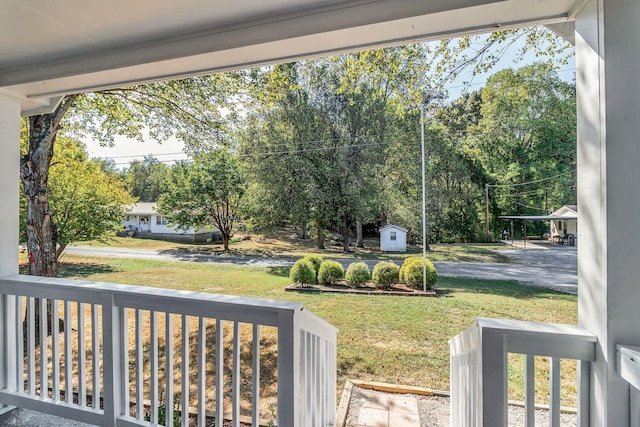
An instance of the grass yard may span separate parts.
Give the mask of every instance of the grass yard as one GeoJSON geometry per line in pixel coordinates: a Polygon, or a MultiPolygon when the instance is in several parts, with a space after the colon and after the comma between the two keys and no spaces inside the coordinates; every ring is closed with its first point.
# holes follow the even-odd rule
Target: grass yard
{"type": "MultiPolygon", "coordinates": [[[[421,247],[415,246],[409,246],[407,253],[380,253],[377,249],[380,243],[376,240],[366,240],[364,249],[352,247],[353,252],[349,254],[343,254],[341,245],[336,245],[330,240],[326,240],[326,250],[317,250],[313,239],[299,239],[294,230],[281,229],[276,232],[268,234],[250,234],[251,240],[241,240],[230,244],[230,255],[246,255],[270,257],[302,257],[308,254],[320,254],[327,258],[380,259],[403,259],[408,256],[421,253],[421,247]]],[[[477,244],[433,244],[428,257],[434,261],[496,262],[505,263],[510,262],[509,258],[496,252],[495,249],[506,249],[502,244],[477,244]]],[[[94,241],[74,243],[75,245],[88,246],[158,250],[174,250],[195,253],[222,254],[222,244],[199,243],[195,244],[181,243],[147,239],[115,237],[104,242],[94,241]]],[[[239,240],[246,235],[236,234],[234,239],[239,240]]]]}
{"type": "MultiPolygon", "coordinates": [[[[284,287],[289,284],[288,268],[262,268],[125,259],[96,258],[64,256],[60,277],[121,283],[302,302],[309,309],[339,328],[338,339],[338,376],[340,388],[347,378],[379,381],[449,390],[449,355],[448,340],[472,324],[475,317],[490,317],[577,324],[577,297],[537,288],[528,287],[512,282],[439,277],[437,287],[442,292],[439,298],[414,298],[383,296],[284,293],[284,287]]],[[[576,376],[575,363],[563,365],[563,405],[576,406],[572,395],[576,376]]],[[[522,360],[514,356],[514,363],[509,366],[511,398],[522,400],[522,360]]],[[[548,379],[540,377],[536,384],[541,402],[548,391],[548,379]]]]}

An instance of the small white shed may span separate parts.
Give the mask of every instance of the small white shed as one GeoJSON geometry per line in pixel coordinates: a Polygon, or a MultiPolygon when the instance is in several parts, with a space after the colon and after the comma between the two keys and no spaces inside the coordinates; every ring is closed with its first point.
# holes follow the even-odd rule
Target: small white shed
{"type": "Polygon", "coordinates": [[[407,229],[393,224],[389,224],[380,228],[380,250],[383,252],[406,252],[406,243],[407,229]]]}

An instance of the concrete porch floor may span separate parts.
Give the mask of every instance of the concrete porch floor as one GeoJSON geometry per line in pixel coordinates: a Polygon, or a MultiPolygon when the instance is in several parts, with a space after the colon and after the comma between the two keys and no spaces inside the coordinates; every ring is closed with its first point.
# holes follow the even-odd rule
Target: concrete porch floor
{"type": "Polygon", "coordinates": [[[71,420],[50,415],[22,408],[18,408],[0,416],[0,427],[49,427],[53,426],[60,427],[92,427],[91,425],[71,420]]]}

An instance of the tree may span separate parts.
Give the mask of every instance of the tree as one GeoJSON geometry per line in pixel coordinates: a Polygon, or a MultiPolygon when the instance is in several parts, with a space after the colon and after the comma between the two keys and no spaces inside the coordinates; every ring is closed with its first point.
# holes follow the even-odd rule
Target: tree
{"type": "Polygon", "coordinates": [[[106,174],[101,170],[99,162],[88,161],[80,142],[63,138],[57,141],[57,148],[50,172],[50,203],[54,213],[58,236],[58,247],[56,253],[56,260],[60,257],[67,245],[74,242],[106,238],[114,234],[114,232],[122,228],[122,220],[128,208],[135,200],[125,189],[123,183],[113,174],[106,174]]]}
{"type": "MultiPolygon", "coordinates": [[[[560,79],[547,64],[534,64],[517,70],[509,69],[501,71],[492,76],[481,92],[482,99],[481,118],[477,124],[471,128],[466,142],[467,150],[480,161],[492,184],[500,185],[490,194],[496,203],[497,211],[503,214],[522,215],[539,215],[548,213],[564,204],[575,203],[576,125],[575,85],[560,79]]],[[[540,223],[536,232],[544,232],[540,223]]]]}
{"type": "Polygon", "coordinates": [[[132,196],[136,197],[142,202],[155,202],[164,190],[165,185],[169,172],[169,167],[151,155],[145,156],[142,161],[135,159],[125,171],[124,175],[127,187],[132,196]]]}
{"type": "Polygon", "coordinates": [[[166,192],[161,195],[158,201],[159,212],[167,218],[169,222],[181,228],[194,227],[199,228],[216,226],[221,233],[225,252],[229,250],[229,241],[232,236],[234,225],[239,217],[242,199],[246,191],[246,181],[242,172],[237,158],[224,149],[220,149],[207,153],[201,153],[195,156],[192,163],[184,161],[177,164],[172,168],[166,192]]]}
{"type": "Polygon", "coordinates": [[[428,65],[423,47],[418,44],[357,53],[278,66],[263,73],[261,77],[273,91],[271,96],[264,96],[264,85],[256,97],[257,110],[248,122],[254,129],[246,132],[242,142],[243,154],[255,157],[249,167],[255,179],[264,184],[258,188],[272,189],[275,197],[265,197],[271,206],[278,206],[274,211],[287,211],[293,200],[303,200],[297,207],[308,207],[304,213],[314,218],[318,235],[318,247],[323,247],[322,236],[324,224],[333,225],[341,232],[345,253],[349,251],[349,235],[356,224],[358,246],[362,246],[361,224],[365,221],[375,221],[379,214],[380,201],[377,195],[378,175],[384,160],[384,147],[392,137],[388,124],[402,110],[400,106],[408,102],[407,98],[415,97],[424,82],[428,65]],[[296,197],[277,197],[295,192],[296,197]],[[292,171],[288,176],[281,173],[287,170],[292,171]]]}
{"type": "Polygon", "coordinates": [[[50,206],[48,190],[49,170],[54,152],[54,143],[64,123],[65,134],[71,136],[90,135],[107,144],[112,143],[116,134],[142,140],[146,131],[154,139],[161,141],[173,135],[187,143],[192,151],[220,143],[224,134],[221,106],[228,107],[227,99],[235,90],[239,74],[228,73],[212,76],[201,76],[177,81],[165,82],[82,95],[74,94],[65,96],[52,113],[28,117],[28,144],[21,156],[21,178],[27,205],[26,233],[29,256],[36,261],[31,274],[54,277],[57,273],[56,250],[59,236],[54,213],[50,206]]]}
{"type": "MultiPolygon", "coordinates": [[[[114,173],[105,173],[102,169],[102,161],[87,161],[87,155],[81,142],[67,138],[57,138],[56,143],[56,152],[49,172],[49,206],[56,219],[56,232],[58,236],[58,245],[55,251],[55,259],[59,259],[67,245],[74,242],[106,238],[122,227],[122,219],[126,212],[126,207],[135,201],[124,188],[123,184],[114,173]]],[[[21,198],[21,229],[22,241],[26,241],[26,229],[27,207],[26,199],[23,194],[21,198]]],[[[30,271],[32,275],[36,258],[31,258],[30,271]]]]}
{"type": "Polygon", "coordinates": [[[246,119],[246,125],[240,135],[240,148],[248,175],[251,177],[250,198],[254,205],[251,214],[263,228],[282,224],[285,220],[301,225],[303,230],[309,221],[313,221],[316,229],[317,248],[324,249],[324,228],[326,219],[329,214],[326,199],[328,195],[323,188],[327,175],[323,160],[324,141],[331,141],[330,128],[326,115],[309,104],[309,94],[300,83],[297,63],[279,65],[258,74],[253,93],[254,112],[246,119]]]}

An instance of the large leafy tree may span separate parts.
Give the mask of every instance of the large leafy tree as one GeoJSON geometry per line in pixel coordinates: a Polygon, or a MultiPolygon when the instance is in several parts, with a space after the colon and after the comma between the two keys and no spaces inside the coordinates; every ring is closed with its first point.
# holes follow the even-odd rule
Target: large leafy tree
{"type": "MultiPolygon", "coordinates": [[[[98,159],[88,160],[86,152],[82,143],[70,138],[63,137],[56,140],[55,154],[49,172],[49,196],[50,208],[56,219],[56,231],[58,235],[58,246],[55,252],[56,260],[61,256],[67,245],[74,242],[106,238],[122,227],[122,219],[128,206],[136,200],[126,190],[116,170],[104,169],[104,162],[98,159]]],[[[20,234],[22,243],[27,241],[26,228],[28,203],[25,194],[20,195],[20,234]]],[[[37,268],[37,260],[31,257],[30,272],[37,268]]]]}
{"type": "Polygon", "coordinates": [[[316,185],[323,180],[315,166],[319,152],[320,140],[330,139],[328,124],[321,112],[309,105],[309,95],[298,82],[297,64],[282,64],[267,70],[260,70],[255,77],[252,103],[253,109],[239,134],[240,150],[247,174],[251,181],[248,194],[250,213],[257,227],[268,229],[287,221],[301,226],[301,238],[305,238],[308,221],[314,220],[317,229],[318,246],[324,248],[322,227],[325,214],[322,198],[324,194],[316,185]]]}
{"type": "Polygon", "coordinates": [[[238,79],[236,74],[220,74],[222,75],[196,77],[179,81],[165,82],[82,95],[76,94],[65,96],[52,113],[28,117],[27,138],[28,144],[21,156],[21,176],[27,207],[26,233],[29,257],[38,261],[31,274],[54,277],[57,273],[56,250],[59,243],[59,232],[54,211],[50,206],[48,180],[57,135],[64,126],[66,135],[76,136],[89,135],[106,144],[112,143],[116,135],[122,135],[142,141],[146,134],[160,142],[173,135],[187,143],[193,151],[221,142],[224,131],[221,107],[226,106],[229,95],[234,92],[238,79]]]}
{"type": "Polygon", "coordinates": [[[545,64],[534,64],[517,70],[509,69],[501,71],[492,76],[481,92],[482,99],[481,118],[476,126],[472,127],[466,143],[468,151],[479,160],[488,175],[489,183],[493,185],[491,195],[496,204],[497,213],[524,215],[545,214],[564,204],[575,203],[576,125],[575,85],[560,79],[556,73],[545,64]]]}
{"type": "Polygon", "coordinates": [[[335,226],[342,233],[345,251],[349,250],[349,232],[357,225],[358,245],[362,243],[361,225],[363,221],[375,221],[379,216],[381,203],[376,190],[381,166],[384,161],[385,146],[393,136],[389,123],[417,93],[424,80],[428,67],[423,46],[415,45],[357,53],[275,67],[262,73],[262,80],[271,83],[274,95],[265,98],[263,91],[258,92],[256,109],[249,123],[253,128],[244,135],[242,146],[244,155],[253,157],[249,166],[255,179],[262,184],[259,188],[271,188],[276,195],[265,199],[277,211],[287,210],[292,201],[302,201],[299,206],[307,206],[306,211],[296,211],[313,217],[318,235],[318,247],[323,247],[322,235],[324,224],[335,226]],[[283,178],[281,171],[291,170],[292,179],[283,178]],[[295,198],[277,196],[290,193],[298,194],[295,198]]]}
{"type": "Polygon", "coordinates": [[[225,251],[229,250],[229,241],[233,234],[234,226],[240,215],[243,197],[246,191],[246,181],[237,158],[224,149],[220,149],[208,153],[202,152],[194,156],[193,162],[182,161],[172,168],[166,192],[161,195],[158,202],[159,212],[168,218],[169,222],[181,228],[195,227],[204,228],[217,227],[221,234],[225,251]]]}
{"type": "Polygon", "coordinates": [[[143,161],[137,160],[133,161],[124,173],[127,188],[132,195],[143,202],[155,202],[163,191],[169,172],[170,168],[153,156],[149,155],[144,157],[143,161]]]}
{"type": "Polygon", "coordinates": [[[58,247],[56,253],[56,258],[60,257],[67,245],[74,242],[106,238],[122,227],[122,221],[127,209],[135,200],[124,188],[124,183],[114,174],[107,174],[102,171],[99,162],[89,160],[80,142],[71,139],[63,138],[57,141],[56,154],[50,170],[50,204],[55,216],[58,235],[58,247]]]}

